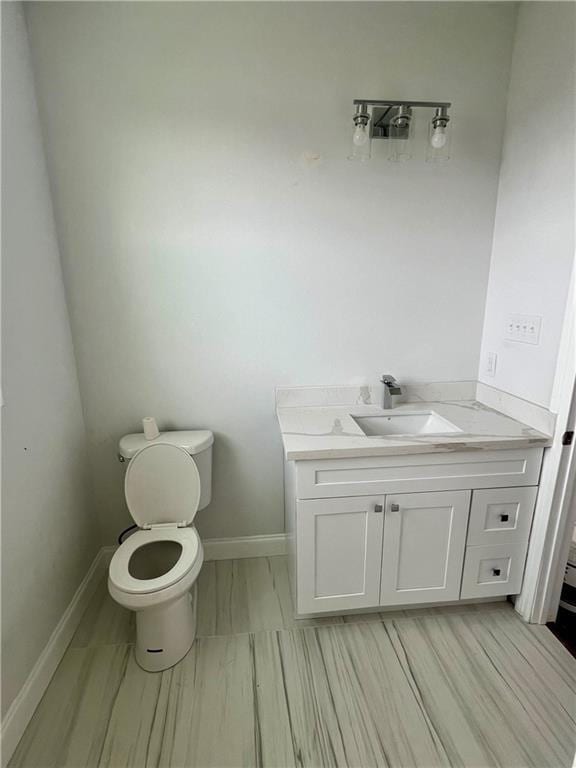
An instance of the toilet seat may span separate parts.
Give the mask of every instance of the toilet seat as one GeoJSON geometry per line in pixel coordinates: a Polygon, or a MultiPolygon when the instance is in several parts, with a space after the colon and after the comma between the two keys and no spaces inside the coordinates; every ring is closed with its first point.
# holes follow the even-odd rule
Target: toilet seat
{"type": "Polygon", "coordinates": [[[119,548],[115,553],[109,566],[109,578],[114,587],[120,591],[136,595],[154,593],[172,586],[188,575],[195,578],[200,570],[203,558],[199,536],[194,528],[178,528],[175,526],[136,531],[119,548]],[[130,575],[129,568],[129,563],[132,556],[139,548],[147,544],[164,541],[173,541],[181,545],[182,549],[180,556],[174,566],[160,577],[149,579],[137,579],[130,575]]]}

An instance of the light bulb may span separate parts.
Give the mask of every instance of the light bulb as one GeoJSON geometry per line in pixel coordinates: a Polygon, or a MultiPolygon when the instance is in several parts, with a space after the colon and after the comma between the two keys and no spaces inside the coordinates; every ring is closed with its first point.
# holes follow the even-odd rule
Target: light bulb
{"type": "Polygon", "coordinates": [[[428,129],[428,141],[426,155],[426,162],[444,162],[450,159],[450,148],[453,132],[453,128],[448,129],[448,122],[452,126],[451,119],[447,113],[447,108],[443,107],[438,107],[436,111],[434,118],[430,121],[428,129]]]}
{"type": "Polygon", "coordinates": [[[369,160],[371,155],[371,142],[370,115],[367,110],[366,105],[362,104],[357,104],[353,119],[354,123],[354,128],[352,138],[352,151],[348,158],[351,160],[363,162],[369,160]]]}
{"type": "Polygon", "coordinates": [[[357,124],[354,131],[353,136],[353,144],[359,147],[365,145],[369,138],[368,130],[366,125],[362,124],[357,124]]]}
{"type": "Polygon", "coordinates": [[[444,147],[446,143],[446,127],[440,125],[435,127],[433,131],[431,136],[430,141],[431,146],[435,149],[440,149],[444,147]]]}

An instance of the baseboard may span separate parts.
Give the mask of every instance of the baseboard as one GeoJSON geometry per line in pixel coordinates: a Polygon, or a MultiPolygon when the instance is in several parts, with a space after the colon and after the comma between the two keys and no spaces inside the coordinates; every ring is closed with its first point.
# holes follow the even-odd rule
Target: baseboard
{"type": "Polygon", "coordinates": [[[36,709],[64,654],[105,569],[105,553],[100,549],[75,594],[60,620],[22,688],[10,706],[1,724],[0,739],[3,767],[8,763],[36,709]]]}
{"type": "Polygon", "coordinates": [[[244,537],[213,539],[203,539],[203,544],[205,560],[237,559],[281,555],[285,555],[287,551],[286,534],[275,534],[271,535],[264,535],[244,537]]]}
{"type": "Polygon", "coordinates": [[[102,548],[100,552],[102,558],[102,562],[107,572],[112,558],[115,552],[118,548],[117,544],[116,545],[108,546],[102,548]]]}
{"type": "MultiPolygon", "coordinates": [[[[243,537],[202,539],[205,561],[231,559],[238,559],[282,555],[287,554],[287,539],[286,534],[272,534],[243,537]]],[[[101,553],[103,564],[107,567],[117,547],[112,546],[102,548],[101,553]]]]}

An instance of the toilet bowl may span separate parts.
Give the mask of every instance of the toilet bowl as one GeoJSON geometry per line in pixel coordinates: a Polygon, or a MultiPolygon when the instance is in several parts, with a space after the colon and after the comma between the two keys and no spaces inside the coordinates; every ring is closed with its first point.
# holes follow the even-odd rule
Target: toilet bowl
{"type": "Polygon", "coordinates": [[[203,485],[203,480],[211,486],[211,459],[212,433],[205,431],[164,433],[152,441],[146,441],[143,436],[128,435],[120,441],[120,456],[129,463],[125,478],[125,494],[128,508],[139,529],[122,543],[114,555],[109,567],[108,588],[114,600],[126,608],[136,612],[136,641],[135,654],[138,664],[147,671],[161,671],[174,665],[186,655],[195,638],[196,616],[195,583],[203,562],[203,548],[198,534],[192,523],[199,508],[210,501],[211,489],[203,485]]]}

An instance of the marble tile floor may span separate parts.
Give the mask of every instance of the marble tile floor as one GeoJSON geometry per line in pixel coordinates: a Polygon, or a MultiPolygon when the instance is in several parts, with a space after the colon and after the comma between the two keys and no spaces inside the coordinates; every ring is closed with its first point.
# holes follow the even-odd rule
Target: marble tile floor
{"type": "Polygon", "coordinates": [[[93,599],[68,650],[11,761],[10,766],[100,766],[123,767],[318,766],[500,766],[571,767],[576,747],[576,662],[546,627],[524,625],[507,603],[378,614],[304,622],[293,620],[285,557],[205,563],[199,583],[198,639],[187,657],[173,669],[157,674],[144,673],[135,663],[132,650],[133,626],[131,615],[112,603],[103,584],[93,599]]]}

